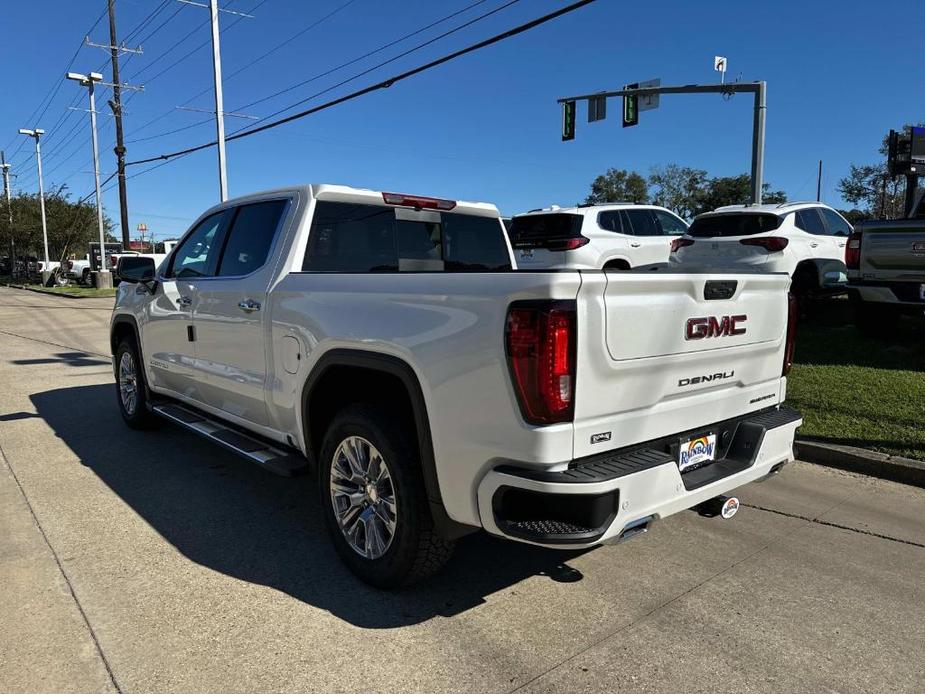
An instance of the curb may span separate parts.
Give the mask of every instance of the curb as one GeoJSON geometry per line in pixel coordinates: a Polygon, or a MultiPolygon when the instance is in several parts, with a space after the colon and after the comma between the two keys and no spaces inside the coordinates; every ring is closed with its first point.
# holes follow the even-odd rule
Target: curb
{"type": "Polygon", "coordinates": [[[115,298],[114,297],[100,296],[78,296],[62,293],[47,291],[38,288],[15,284],[7,283],[0,283],[0,285],[9,288],[32,292],[44,295],[75,300],[115,298]]]}
{"type": "Polygon", "coordinates": [[[801,439],[797,439],[794,444],[796,459],[811,463],[858,473],[905,484],[925,488],[925,462],[849,446],[801,439]]]}

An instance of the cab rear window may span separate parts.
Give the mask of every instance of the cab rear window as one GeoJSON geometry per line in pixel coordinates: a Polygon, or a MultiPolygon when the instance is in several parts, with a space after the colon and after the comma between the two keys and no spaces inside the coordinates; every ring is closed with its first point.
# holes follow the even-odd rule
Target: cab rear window
{"type": "Polygon", "coordinates": [[[783,218],[777,215],[768,213],[732,213],[701,217],[694,220],[687,232],[690,237],[716,237],[747,236],[772,231],[780,227],[783,218]]]}
{"type": "Polygon", "coordinates": [[[584,217],[578,214],[560,213],[552,214],[537,214],[513,218],[510,233],[512,246],[516,248],[541,248],[546,246],[548,242],[580,237],[584,217]]]}
{"type": "Polygon", "coordinates": [[[400,219],[395,208],[372,205],[319,201],[314,212],[302,271],[354,273],[387,272],[492,272],[512,269],[500,219],[448,212],[431,213],[419,221],[406,216],[400,219]]]}

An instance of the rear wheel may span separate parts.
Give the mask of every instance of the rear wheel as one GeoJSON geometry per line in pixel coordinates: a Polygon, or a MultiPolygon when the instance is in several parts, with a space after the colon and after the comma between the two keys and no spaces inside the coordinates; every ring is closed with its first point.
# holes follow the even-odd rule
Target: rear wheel
{"type": "Polygon", "coordinates": [[[154,416],[149,410],[147,404],[147,393],[144,380],[144,374],[138,359],[138,352],[134,338],[126,337],[119,343],[115,355],[116,391],[120,412],[124,420],[129,427],[137,429],[143,429],[150,428],[156,421],[154,416]]]}
{"type": "Polygon", "coordinates": [[[453,543],[441,538],[435,533],[422,477],[419,455],[407,425],[384,409],[369,405],[353,405],[344,409],[334,418],[324,438],[319,467],[319,493],[327,525],[338,554],[353,572],[365,582],[380,588],[392,588],[413,583],[429,577],[444,565],[452,553],[453,543]]]}
{"type": "Polygon", "coordinates": [[[605,264],[603,270],[606,271],[627,271],[631,269],[629,263],[624,260],[617,260],[615,261],[611,261],[605,264]]]}

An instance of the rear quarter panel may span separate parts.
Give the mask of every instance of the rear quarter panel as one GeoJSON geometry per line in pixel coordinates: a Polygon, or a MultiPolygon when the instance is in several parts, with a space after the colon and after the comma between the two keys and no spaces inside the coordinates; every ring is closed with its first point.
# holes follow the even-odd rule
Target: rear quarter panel
{"type": "Polygon", "coordinates": [[[391,355],[406,361],[418,377],[427,408],[441,493],[449,517],[462,523],[479,524],[475,486],[486,470],[504,458],[547,464],[571,459],[573,431],[571,424],[535,428],[523,423],[509,377],[504,346],[504,327],[509,302],[524,299],[575,299],[582,279],[578,273],[425,273],[357,274],[295,273],[285,276],[270,294],[273,377],[269,394],[269,412],[279,430],[294,432],[304,448],[301,403],[302,388],[316,363],[328,350],[346,348],[391,355]],[[296,338],[303,356],[294,375],[280,366],[286,363],[286,338],[296,338]]]}

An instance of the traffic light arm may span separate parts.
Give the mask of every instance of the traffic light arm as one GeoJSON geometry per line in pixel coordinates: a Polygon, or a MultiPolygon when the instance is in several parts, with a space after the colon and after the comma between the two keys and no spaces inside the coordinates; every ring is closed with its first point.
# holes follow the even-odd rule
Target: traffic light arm
{"type": "Polygon", "coordinates": [[[751,170],[752,190],[751,203],[760,205],[762,198],[766,105],[766,81],[759,81],[747,83],[724,83],[694,85],[664,86],[620,90],[573,96],[558,99],[558,103],[585,101],[598,98],[657,95],[668,94],[699,94],[718,93],[723,94],[754,93],[754,114],[751,170]]]}

